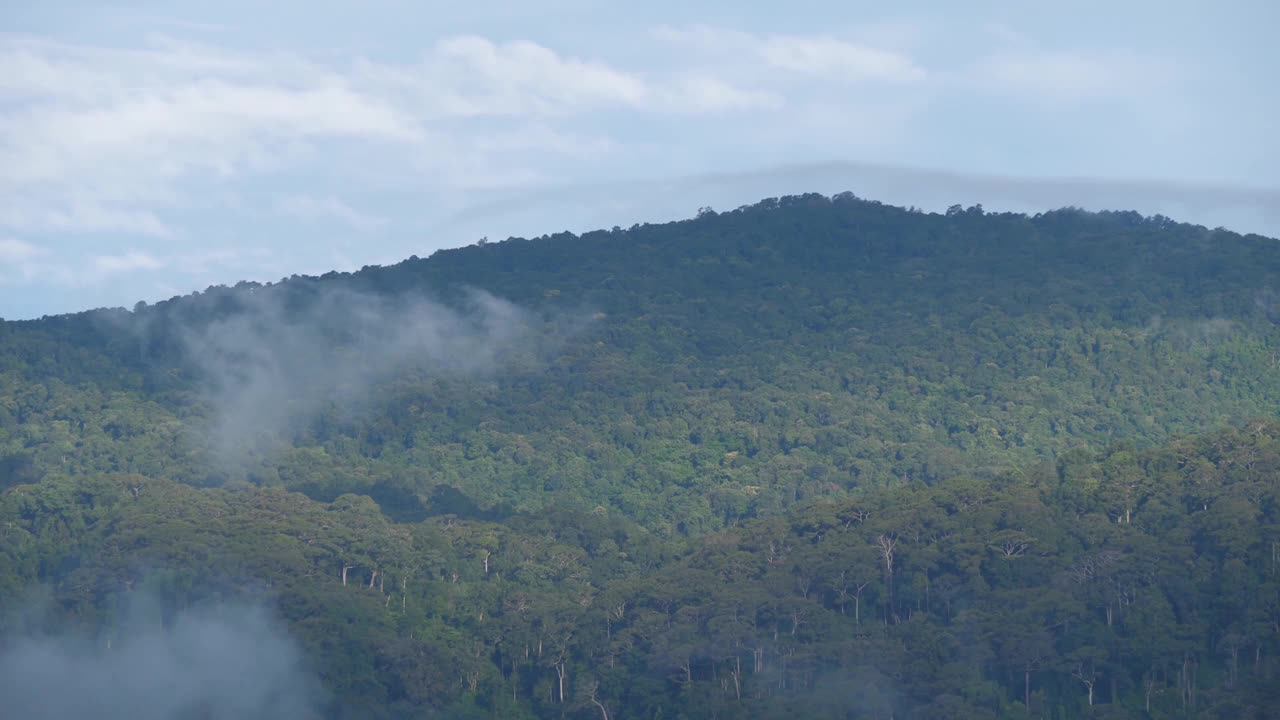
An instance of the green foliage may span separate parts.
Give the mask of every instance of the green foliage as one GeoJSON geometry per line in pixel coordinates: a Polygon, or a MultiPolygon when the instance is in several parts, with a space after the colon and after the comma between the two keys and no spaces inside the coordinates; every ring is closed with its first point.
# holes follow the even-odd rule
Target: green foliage
{"type": "MultiPolygon", "coordinates": [[[[0,326],[0,469],[20,483],[53,473],[137,472],[198,485],[240,481],[293,488],[325,501],[349,491],[376,496],[392,513],[430,514],[426,500],[441,484],[456,489],[482,509],[535,510],[562,496],[620,511],[659,533],[697,535],[812,499],[895,482],[995,476],[1080,447],[1103,447],[1124,439],[1144,448],[1243,418],[1269,415],[1280,402],[1280,300],[1271,285],[1280,272],[1280,250],[1273,241],[1122,213],[1053,212],[1037,216],[964,212],[928,216],[845,196],[785,198],[681,223],[486,244],[354,273],[215,289],[128,312],[109,310],[0,326]],[[247,451],[244,463],[220,465],[206,441],[218,419],[217,402],[185,340],[269,298],[297,318],[337,290],[395,298],[424,293],[453,303],[466,287],[484,288],[558,324],[578,326],[549,356],[477,378],[419,371],[379,378],[356,409],[322,402],[283,437],[247,451]]],[[[378,348],[344,348],[340,327],[323,329],[337,353],[378,353],[378,348]]]]}
{"type": "MultiPolygon", "coordinates": [[[[168,614],[210,598],[255,595],[275,605],[335,695],[335,717],[906,717],[911,718],[1262,717],[1275,704],[1280,643],[1280,401],[1280,248],[1274,241],[1125,214],[1062,210],[1031,217],[966,210],[930,216],[840,195],[791,197],[669,225],[487,244],[359,272],[215,289],[128,312],[101,311],[0,326],[0,622],[16,624],[32,593],[44,595],[48,626],[104,628],[124,595],[145,592],[168,614]],[[190,338],[250,316],[254,303],[271,302],[282,319],[313,318],[325,295],[345,291],[400,304],[422,294],[463,309],[469,288],[481,288],[525,308],[540,334],[493,369],[462,373],[414,363],[370,378],[357,399],[303,385],[285,404],[306,411],[229,459],[215,441],[224,404],[190,338]]],[[[320,363],[376,360],[381,349],[352,342],[356,330],[332,318],[314,331],[326,340],[320,363]]]]}
{"type": "Polygon", "coordinates": [[[882,489],[824,501],[675,545],[607,511],[555,507],[494,521],[437,515],[413,524],[393,523],[367,496],[343,495],[326,504],[275,488],[201,489],[135,475],[59,478],[13,488],[0,498],[5,596],[20,604],[22,585],[42,584],[59,615],[54,624],[103,622],[123,594],[148,593],[171,613],[210,597],[269,597],[347,708],[443,711],[447,717],[594,715],[599,701],[613,717],[782,717],[1022,717],[1051,711],[1056,717],[1217,717],[1271,706],[1280,645],[1280,423],[1257,421],[1233,430],[1146,451],[1120,449],[1064,461],[1047,472],[882,489]],[[1134,488],[1126,516],[1103,481],[1080,492],[1080,467],[1125,467],[1134,488]]]}

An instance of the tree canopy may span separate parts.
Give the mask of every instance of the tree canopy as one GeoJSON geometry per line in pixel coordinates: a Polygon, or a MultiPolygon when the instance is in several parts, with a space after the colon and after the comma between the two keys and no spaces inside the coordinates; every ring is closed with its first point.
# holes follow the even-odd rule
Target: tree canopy
{"type": "Polygon", "coordinates": [[[1280,246],[1276,241],[1131,214],[1066,209],[1030,216],[955,207],[940,215],[904,210],[846,195],[788,197],[670,224],[492,242],[356,272],[221,287],[155,304],[0,324],[0,615],[9,638],[40,628],[78,628],[105,644],[127,630],[117,619],[122,598],[145,593],[166,619],[214,598],[256,597],[282,618],[330,694],[322,712],[337,717],[436,717],[1263,718],[1280,703],[1280,481],[1280,246]],[[29,617],[34,592],[44,614],[29,617]]]}

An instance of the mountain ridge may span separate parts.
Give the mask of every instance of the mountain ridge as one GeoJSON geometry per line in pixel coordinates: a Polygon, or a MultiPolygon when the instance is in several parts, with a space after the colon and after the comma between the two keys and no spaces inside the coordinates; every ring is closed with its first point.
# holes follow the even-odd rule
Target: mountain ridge
{"type": "MultiPolygon", "coordinates": [[[[1131,213],[1088,213],[1070,209],[1029,216],[954,207],[946,214],[919,213],[846,196],[796,196],[666,224],[477,245],[361,272],[221,287],[128,311],[91,313],[14,326],[0,340],[0,362],[67,382],[114,388],[163,405],[161,424],[207,435],[228,422],[219,408],[239,384],[292,389],[251,414],[299,405],[267,430],[284,445],[322,449],[384,482],[405,463],[449,469],[473,464],[465,456],[423,457],[416,444],[468,446],[487,434],[479,425],[430,422],[442,435],[418,437],[403,391],[437,393],[448,387],[458,415],[499,431],[481,455],[501,457],[499,474],[542,480],[565,452],[544,421],[570,428],[576,442],[602,448],[577,475],[609,478],[605,485],[637,488],[680,467],[713,467],[720,487],[775,488],[786,483],[759,459],[793,458],[811,494],[831,483],[846,490],[862,483],[936,478],[1024,465],[1074,446],[1132,438],[1147,444],[1266,413],[1280,401],[1280,387],[1272,380],[1280,302],[1268,283],[1280,274],[1280,244],[1131,213]],[[435,342],[462,355],[491,353],[495,342],[524,358],[520,374],[436,377],[451,360],[438,350],[399,391],[383,387],[435,342]],[[339,377],[306,361],[314,354],[362,378],[342,397],[368,406],[363,418],[350,418],[323,394],[339,377]],[[651,442],[625,441],[611,427],[637,427],[651,442]],[[634,470],[641,456],[668,455],[667,466],[634,470]],[[394,339],[410,326],[428,333],[415,345],[394,339]],[[502,294],[485,310],[476,310],[476,291],[502,294]],[[386,369],[373,375],[355,369],[365,360],[386,369]],[[532,451],[514,452],[526,435],[537,440],[532,451]],[[653,414],[661,407],[682,419],[674,424],[653,414]],[[541,470],[516,460],[518,455],[546,462],[541,470]],[[528,416],[530,405],[548,409],[548,418],[528,416]],[[831,459],[840,444],[853,451],[831,459]]],[[[535,496],[471,476],[460,489],[517,505],[535,496]]],[[[278,465],[266,450],[245,467],[224,475],[274,484],[278,465]]],[[[212,482],[190,458],[169,470],[190,483],[212,482]]],[[[622,497],[588,490],[598,504],[616,505],[622,497]]],[[[138,468],[119,461],[98,466],[111,472],[138,468]]]]}
{"type": "MultiPolygon", "coordinates": [[[[1091,212],[1071,205],[1034,214],[1015,212],[987,212],[979,205],[964,207],[954,204],[945,213],[927,212],[914,207],[889,205],[872,200],[862,199],[848,191],[829,196],[811,193],[770,198],[721,213],[709,208],[701,208],[697,217],[653,223],[637,223],[625,230],[633,233],[647,228],[666,229],[686,227],[690,224],[724,215],[740,215],[799,206],[815,207],[827,203],[854,203],[937,218],[977,214],[981,216],[1037,222],[1058,216],[1067,215],[1119,220],[1131,227],[1176,227],[1205,234],[1219,235],[1252,243],[1280,242],[1275,238],[1256,233],[1237,233],[1223,227],[1210,229],[1201,225],[1179,222],[1159,214],[1149,216],[1133,211],[1102,210],[1091,212]]],[[[567,231],[532,237],[513,236],[499,241],[482,240],[474,244],[436,250],[426,257],[414,255],[389,265],[366,265],[358,270],[348,271],[333,270],[316,275],[294,275],[267,282],[243,280],[230,285],[221,284],[151,303],[139,301],[134,308],[168,304],[226,288],[254,288],[269,287],[290,281],[350,279],[358,275],[377,275],[421,263],[455,260],[467,255],[489,253],[496,249],[509,249],[512,245],[536,242],[545,250],[549,242],[567,242],[596,240],[625,231],[616,225],[612,230],[602,228],[577,234],[567,231]]],[[[118,306],[103,307],[26,319],[6,320],[0,318],[0,322],[26,323],[128,309],[118,306]]]]}
{"type": "Polygon", "coordinates": [[[128,707],[113,689],[90,697],[55,692],[68,675],[166,677],[149,690],[152,705],[244,718],[224,689],[243,681],[205,663],[197,679],[179,661],[148,669],[156,657],[214,657],[279,689],[273,700],[300,718],[814,717],[956,719],[1267,718],[1280,664],[1280,380],[1280,243],[1131,213],[987,213],[977,206],[931,215],[841,195],[800,195],[672,223],[477,245],[351,273],[222,286],[153,304],[0,324],[0,693],[29,709],[128,707]]]}

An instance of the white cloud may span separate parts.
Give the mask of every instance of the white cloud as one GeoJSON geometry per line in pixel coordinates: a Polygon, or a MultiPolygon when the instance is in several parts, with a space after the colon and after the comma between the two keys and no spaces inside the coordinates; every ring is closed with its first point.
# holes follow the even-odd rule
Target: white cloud
{"type": "Polygon", "coordinates": [[[681,69],[667,73],[625,71],[604,63],[561,55],[542,45],[525,41],[498,44],[478,36],[459,36],[437,42],[417,66],[389,66],[360,61],[354,73],[361,80],[412,101],[421,117],[440,118],[530,117],[560,119],[592,112],[616,110],[667,113],[696,113],[758,106],[764,94],[731,86],[726,80],[681,69]]]}
{"type": "MultiPolygon", "coordinates": [[[[51,250],[20,241],[0,240],[0,279],[10,282],[21,281],[27,284],[79,289],[98,287],[115,276],[158,271],[173,267],[189,275],[193,273],[193,268],[177,266],[170,260],[145,251],[133,249],[124,252],[82,255],[71,253],[56,253],[51,250]],[[13,272],[2,272],[11,268],[13,272]]],[[[194,270],[202,270],[211,263],[232,261],[240,255],[235,251],[216,251],[199,255],[201,262],[194,270]]]]}
{"type": "Polygon", "coordinates": [[[290,195],[279,200],[275,206],[278,212],[297,218],[314,222],[338,221],[350,228],[360,231],[368,231],[375,230],[386,225],[383,219],[357,211],[341,200],[334,197],[317,197],[309,195],[290,195]]]}
{"type": "Polygon", "coordinates": [[[541,123],[506,129],[478,135],[468,146],[478,154],[491,155],[532,152],[557,154],[567,156],[579,156],[598,157],[618,150],[620,146],[609,137],[589,132],[573,132],[558,130],[552,125],[541,123]]]}
{"type": "Polygon", "coordinates": [[[863,98],[874,102],[896,88],[934,98],[977,91],[1004,96],[1035,106],[1056,106],[1139,97],[1146,98],[1175,86],[1180,69],[1166,58],[1120,49],[1078,49],[1050,50],[1037,47],[1029,36],[1006,24],[977,22],[971,30],[982,42],[969,48],[970,60],[956,54],[948,63],[930,67],[915,56],[945,40],[936,27],[929,41],[925,25],[907,23],[855,26],[840,34],[823,33],[803,34],[755,33],[706,25],[658,26],[651,36],[683,56],[686,63],[699,63],[717,71],[716,80],[753,77],[760,84],[758,102],[767,97],[780,104],[779,94],[770,95],[771,87],[788,93],[787,104],[793,107],[797,99],[812,99],[813,84],[795,89],[803,81],[823,82],[826,96],[844,100],[848,110],[855,111],[863,98]],[[830,82],[859,86],[859,96],[855,97],[830,82]]]}
{"type": "Polygon", "coordinates": [[[661,93],[663,104],[682,111],[695,113],[770,108],[781,107],[784,103],[782,96],[772,91],[742,89],[711,74],[703,72],[691,72],[677,76],[667,90],[661,93]]]}
{"type": "Polygon", "coordinates": [[[497,44],[475,35],[445,39],[436,45],[428,63],[428,76],[448,79],[440,99],[449,113],[464,115],[556,114],[592,107],[617,105],[638,108],[645,105],[651,90],[642,79],[600,63],[562,57],[548,48],[529,42],[497,44]]]}
{"type": "Polygon", "coordinates": [[[754,53],[762,41],[759,37],[750,33],[733,29],[702,24],[696,24],[680,27],[665,25],[656,26],[652,32],[653,37],[684,52],[694,52],[706,55],[716,55],[746,51],[754,53]]]}
{"type": "MultiPolygon", "coordinates": [[[[568,56],[529,41],[499,43],[472,35],[440,39],[419,62],[395,64],[356,58],[322,61],[302,54],[238,51],[161,39],[142,49],[119,49],[60,43],[36,38],[0,35],[0,194],[0,229],[21,232],[115,232],[158,237],[173,235],[171,216],[182,209],[215,201],[218,193],[194,191],[190,184],[213,186],[290,173],[311,176],[348,171],[341,165],[355,157],[376,158],[384,178],[399,175],[408,186],[471,187],[542,181],[548,174],[538,166],[551,156],[584,160],[613,145],[610,138],[567,127],[598,112],[705,113],[774,106],[779,100],[769,92],[740,88],[707,72],[640,73],[622,70],[599,61],[568,56]],[[522,134],[534,139],[516,147],[522,134]]],[[[314,200],[308,208],[293,201],[294,217],[327,215],[359,228],[377,224],[347,208],[314,200]]]]}
{"type": "Polygon", "coordinates": [[[101,276],[140,270],[156,270],[165,267],[165,262],[147,253],[136,251],[130,251],[122,254],[110,255],[100,255],[92,258],[91,267],[101,276]]]}
{"type": "Polygon", "coordinates": [[[773,70],[804,75],[826,76],[852,82],[870,81],[874,82],[909,83],[924,79],[927,73],[907,54],[863,41],[820,34],[805,35],[765,34],[761,35],[703,25],[683,27],[659,26],[653,33],[657,39],[686,51],[706,56],[730,58],[737,64],[754,64],[773,70]]]}
{"type": "Polygon", "coordinates": [[[0,237],[0,286],[12,285],[20,281],[27,282],[40,276],[46,258],[52,254],[48,248],[13,238],[0,237]]]}
{"type": "Polygon", "coordinates": [[[424,138],[418,119],[390,100],[353,87],[345,78],[293,56],[228,52],[168,42],[143,50],[115,50],[0,36],[0,198],[0,228],[29,233],[108,232],[163,238],[174,234],[164,216],[176,207],[207,202],[207,197],[182,186],[188,182],[217,182],[288,168],[302,142],[326,141],[416,145],[424,138]]]}
{"type": "Polygon", "coordinates": [[[1170,83],[1175,71],[1168,62],[1124,52],[1047,51],[1031,49],[1021,49],[1012,51],[999,51],[981,59],[970,68],[964,82],[980,89],[1008,95],[1045,105],[1067,105],[1093,101],[1121,99],[1145,95],[1170,83]]]}
{"type": "Polygon", "coordinates": [[[924,79],[926,73],[908,57],[899,53],[827,37],[776,36],[768,38],[761,47],[760,51],[765,61],[772,67],[805,74],[828,75],[842,79],[856,81],[912,82],[924,79]]]}
{"type": "Polygon", "coordinates": [[[21,242],[19,247],[26,246],[18,250],[25,256],[13,262],[0,261],[0,284],[11,285],[20,282],[24,284],[43,284],[61,286],[71,286],[80,284],[73,269],[56,259],[51,252],[44,248],[39,248],[37,253],[31,255],[28,251],[31,246],[21,242]]]}
{"type": "MultiPolygon", "coordinates": [[[[179,269],[188,274],[198,275],[207,272],[212,268],[234,266],[240,264],[244,258],[244,253],[238,249],[230,248],[219,248],[210,250],[184,254],[170,258],[168,264],[179,269]]],[[[257,249],[261,257],[265,257],[267,252],[265,249],[257,249]]]]}
{"type": "Polygon", "coordinates": [[[48,253],[48,249],[12,238],[0,238],[0,263],[12,266],[37,258],[48,253]]]}
{"type": "MultiPolygon", "coordinates": [[[[7,277],[47,284],[60,299],[71,284],[123,303],[134,284],[99,280],[131,272],[148,282],[233,282],[241,277],[329,268],[328,243],[354,238],[343,250],[351,267],[399,252],[501,234],[486,216],[457,237],[432,230],[480,196],[495,197],[622,177],[672,177],[706,170],[845,159],[1055,175],[1120,175],[1130,166],[1161,176],[1233,178],[1231,167],[1259,167],[1247,181],[1266,186],[1271,176],[1262,111],[1216,116],[1205,107],[1238,107],[1239,94],[1186,91],[1216,72],[1207,66],[1195,73],[1134,51],[1107,50],[1100,35],[1086,48],[1022,19],[1006,27],[969,11],[841,21],[815,17],[783,33],[760,21],[737,29],[704,25],[655,28],[615,26],[605,34],[539,43],[510,36],[513,26],[527,38],[574,37],[571,28],[504,22],[498,36],[481,23],[435,23],[471,34],[430,37],[352,31],[367,56],[318,39],[313,26],[280,39],[242,27],[211,31],[175,23],[159,30],[206,39],[201,43],[152,36],[142,45],[123,49],[0,33],[0,237],[23,238],[51,252],[9,263],[7,277]],[[298,49],[273,51],[251,48],[269,37],[298,49]],[[270,264],[246,253],[274,247],[270,264]],[[323,224],[334,237],[314,239],[323,224]],[[70,244],[99,249],[72,254],[70,244]]],[[[541,217],[516,233],[567,226],[559,218],[541,217]]],[[[608,198],[591,206],[603,225],[615,223],[608,198]]],[[[141,34],[100,32],[115,44],[141,34]]],[[[651,204],[640,220],[662,217],[667,211],[651,204]]],[[[119,11],[96,14],[110,28],[119,11]]]]}
{"type": "Polygon", "coordinates": [[[84,284],[79,275],[74,269],[65,264],[49,262],[32,262],[21,265],[19,269],[22,280],[29,284],[45,284],[64,287],[78,287],[84,284]]]}
{"type": "Polygon", "coordinates": [[[98,174],[104,169],[162,178],[176,177],[198,169],[229,174],[259,145],[283,137],[358,137],[410,142],[419,137],[412,119],[376,99],[367,98],[337,83],[298,89],[256,85],[234,85],[222,80],[198,79],[177,86],[146,91],[88,106],[40,104],[0,117],[0,132],[10,140],[0,143],[0,183],[7,187],[29,187],[33,183],[60,183],[98,174]],[[109,166],[114,163],[130,163],[132,167],[109,166]]]}
{"type": "Polygon", "coordinates": [[[20,231],[63,232],[77,233],[110,231],[155,237],[168,237],[173,233],[153,212],[138,209],[126,210],[115,209],[96,203],[77,202],[73,200],[60,207],[53,207],[40,203],[38,198],[30,198],[16,195],[0,204],[0,226],[20,231]]]}

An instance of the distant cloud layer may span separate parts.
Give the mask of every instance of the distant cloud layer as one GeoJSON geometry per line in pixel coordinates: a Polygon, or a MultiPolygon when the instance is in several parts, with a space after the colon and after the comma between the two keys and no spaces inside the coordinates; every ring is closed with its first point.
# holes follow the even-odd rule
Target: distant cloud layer
{"type": "Polygon", "coordinates": [[[29,261],[45,253],[44,249],[23,241],[7,238],[0,238],[0,262],[10,263],[16,266],[29,261]]]}
{"type": "MultiPolygon", "coordinates": [[[[159,297],[222,282],[360,267],[508,231],[510,214],[497,207],[490,226],[458,226],[449,219],[513,194],[536,197],[546,189],[630,184],[641,191],[714,173],[744,173],[834,162],[938,169],[941,174],[1014,177],[1155,178],[1218,188],[1276,187],[1276,150],[1264,121],[1269,102],[1241,81],[1250,71],[1239,61],[1257,48],[1244,41],[1209,52],[1189,48],[1204,35],[1189,21],[1182,35],[1151,25],[1085,44],[1065,30],[1075,16],[1020,16],[944,6],[901,16],[837,13],[834,5],[795,10],[785,26],[751,12],[699,19],[676,7],[632,19],[554,2],[543,20],[484,2],[431,17],[438,35],[407,39],[401,25],[423,26],[411,10],[374,7],[344,23],[369,23],[370,43],[331,49],[319,27],[328,9],[294,15],[230,10],[215,20],[198,7],[159,17],[82,8],[103,30],[96,34],[54,11],[30,21],[27,33],[0,35],[0,316],[16,317],[159,297]],[[590,21],[598,31],[573,41],[557,28],[590,21]],[[273,26],[280,41],[263,42],[273,26]]],[[[529,235],[578,225],[586,213],[554,207],[521,215],[529,235]]],[[[619,202],[658,222],[674,211],[641,195],[595,204],[592,218],[619,202]]],[[[1251,207],[1229,224],[1280,234],[1280,223],[1251,207]]],[[[784,171],[785,192],[810,192],[806,178],[784,171]]],[[[685,217],[712,199],[689,196],[675,214],[685,217]]],[[[1045,206],[1067,204],[1047,194],[1045,206]]]]}
{"type": "Polygon", "coordinates": [[[927,73],[906,54],[857,41],[836,38],[828,35],[758,35],[740,31],[701,25],[688,27],[659,26],[653,34],[656,38],[682,50],[723,57],[746,72],[759,70],[761,66],[791,73],[830,77],[842,82],[874,81],[881,82],[910,82],[923,80],[927,73]]]}

